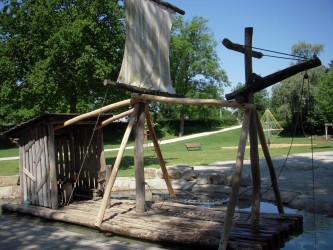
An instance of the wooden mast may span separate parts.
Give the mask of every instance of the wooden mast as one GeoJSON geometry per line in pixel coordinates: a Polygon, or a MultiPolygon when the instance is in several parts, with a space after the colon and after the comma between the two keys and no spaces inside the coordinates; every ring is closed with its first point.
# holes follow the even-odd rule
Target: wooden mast
{"type": "MultiPolygon", "coordinates": [[[[261,183],[259,167],[258,139],[255,112],[253,112],[251,116],[250,129],[249,127],[250,149],[251,172],[252,174],[253,198],[251,212],[251,224],[255,226],[259,224],[260,202],[260,195],[261,183]]],[[[245,66],[245,73],[246,85],[250,85],[252,77],[252,42],[253,28],[248,26],[245,30],[245,48],[244,52],[245,66]]],[[[247,96],[247,101],[250,103],[254,103],[254,92],[249,92],[247,96]]]]}

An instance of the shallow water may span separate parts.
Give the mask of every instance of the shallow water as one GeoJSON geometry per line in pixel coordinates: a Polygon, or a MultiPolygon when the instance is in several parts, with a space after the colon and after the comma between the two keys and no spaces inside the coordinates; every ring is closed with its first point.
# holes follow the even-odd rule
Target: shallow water
{"type": "MultiPolygon", "coordinates": [[[[296,237],[291,239],[285,243],[285,247],[282,249],[289,250],[310,250],[314,249],[323,250],[329,250],[333,249],[333,218],[321,215],[316,215],[306,212],[286,207],[284,207],[285,213],[294,214],[298,214],[303,216],[303,233],[296,237]]],[[[277,207],[273,204],[265,202],[261,202],[261,211],[271,213],[277,213],[277,207]]],[[[244,209],[246,210],[250,210],[250,207],[244,209]]]]}

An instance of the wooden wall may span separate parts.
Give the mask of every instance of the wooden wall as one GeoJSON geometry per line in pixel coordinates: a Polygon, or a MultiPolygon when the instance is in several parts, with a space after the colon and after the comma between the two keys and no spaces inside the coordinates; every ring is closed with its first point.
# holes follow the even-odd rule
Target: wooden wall
{"type": "Polygon", "coordinates": [[[25,202],[29,204],[47,207],[51,207],[50,182],[50,167],[48,145],[48,130],[46,125],[40,124],[25,131],[20,138],[20,165],[21,169],[20,173],[21,181],[21,188],[22,192],[21,196],[22,202],[25,202]]]}
{"type": "Polygon", "coordinates": [[[73,129],[53,135],[53,124],[40,123],[26,129],[21,133],[20,140],[20,167],[21,189],[21,201],[28,204],[56,209],[58,208],[59,181],[68,179],[72,176],[78,177],[77,188],[81,190],[85,190],[98,189],[98,173],[101,168],[101,156],[103,152],[102,130],[96,130],[92,139],[93,125],[87,125],[75,126],[73,129]],[[91,139],[91,145],[86,156],[85,155],[91,139]]]}
{"type": "Polygon", "coordinates": [[[77,187],[88,190],[93,189],[97,189],[98,185],[97,181],[98,179],[98,173],[100,170],[100,157],[103,149],[102,146],[102,130],[96,130],[92,139],[88,154],[85,156],[93,131],[93,126],[86,125],[77,127],[69,133],[55,136],[56,152],[56,162],[58,179],[65,179],[74,176],[78,178],[77,187]]]}

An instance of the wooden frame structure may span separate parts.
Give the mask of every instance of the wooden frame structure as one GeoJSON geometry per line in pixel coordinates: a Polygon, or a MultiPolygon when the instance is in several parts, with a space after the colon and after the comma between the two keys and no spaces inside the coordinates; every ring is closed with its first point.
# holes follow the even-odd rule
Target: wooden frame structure
{"type": "MultiPolygon", "coordinates": [[[[228,40],[224,40],[224,44],[227,48],[244,53],[245,65],[245,87],[226,96],[228,100],[235,99],[235,101],[229,101],[210,99],[201,99],[183,98],[136,87],[133,87],[107,80],[103,83],[119,86],[135,93],[132,98],[106,106],[90,112],[67,119],[58,119],[56,123],[54,117],[33,123],[27,123],[34,126],[30,129],[12,130],[11,134],[17,133],[21,139],[20,146],[20,158],[23,202],[29,199],[33,205],[49,207],[53,209],[58,209],[58,181],[62,172],[69,178],[74,174],[81,173],[81,168],[85,166],[85,161],[89,161],[89,166],[98,166],[97,168],[84,170],[84,177],[78,175],[80,185],[84,188],[95,188],[97,183],[97,172],[105,170],[105,162],[103,148],[101,128],[118,119],[130,115],[130,119],[122,140],[116,159],[106,185],[102,201],[94,224],[95,228],[100,228],[108,205],[110,201],[110,196],[130,134],[135,126],[135,141],[134,158],[136,190],[135,212],[142,215],[146,210],[144,167],[144,125],[146,121],[170,196],[175,195],[149,114],[149,103],[153,101],[187,105],[206,105],[246,109],[240,136],[233,179],[232,189],[224,223],[224,227],[219,244],[219,249],[226,249],[228,242],[236,205],[242,172],[246,142],[248,135],[250,139],[250,155],[253,186],[253,201],[250,220],[252,226],[258,226],[260,214],[260,198],[261,184],[259,166],[258,137],[269,169],[270,176],[279,213],[284,213],[282,202],[273,165],[257,110],[265,110],[262,106],[255,104],[253,96],[255,92],[307,69],[315,67],[321,64],[318,58],[294,66],[263,78],[259,77],[252,72],[252,57],[261,58],[262,54],[252,51],[252,42],[253,28],[245,28],[245,45],[234,44],[228,40]],[[134,107],[127,111],[99,122],[98,124],[92,123],[93,119],[105,112],[121,107],[134,105],[134,107]],[[73,141],[69,138],[74,138],[74,143],[88,134],[94,134],[92,147],[93,151],[88,148],[87,140],[80,141],[79,146],[71,148],[73,141]],[[92,154],[92,158],[87,160],[83,155],[89,149],[92,154]],[[73,164],[81,167],[74,172],[67,163],[73,164]],[[40,170],[36,166],[43,166],[40,170]],[[39,193],[43,194],[40,199],[39,193]],[[67,135],[66,139],[61,137],[67,135]]],[[[183,14],[182,10],[158,0],[151,0],[183,14]]]]}
{"type": "MultiPolygon", "coordinates": [[[[233,217],[239,189],[247,137],[249,134],[250,140],[250,155],[253,186],[253,201],[250,219],[252,225],[255,226],[259,225],[260,205],[260,197],[261,185],[259,168],[258,137],[268,166],[273,189],[279,213],[284,213],[282,202],[277,183],[276,176],[272,160],[269,153],[260,119],[256,110],[264,110],[264,107],[253,103],[253,94],[261,86],[253,88],[252,55],[252,28],[245,28],[245,47],[239,51],[244,52],[245,58],[246,85],[242,90],[227,96],[233,96],[237,101],[229,101],[210,99],[200,99],[184,98],[167,95],[161,95],[158,93],[152,93],[144,89],[136,88],[131,90],[135,93],[130,99],[111,104],[96,110],[77,116],[58,124],[54,127],[54,131],[50,129],[50,134],[55,131],[60,131],[97,116],[105,112],[126,106],[134,106],[134,108],[108,119],[98,124],[97,128],[99,129],[122,117],[130,115],[130,119],[122,140],[110,177],[108,178],[100,208],[94,226],[100,229],[109,201],[112,188],[115,182],[121,161],[131,132],[135,125],[135,145],[134,158],[136,189],[136,204],[135,209],[137,213],[141,214],[146,211],[145,188],[143,155],[144,147],[144,125],[146,121],[170,196],[174,196],[175,194],[169,178],[165,164],[155,133],[149,114],[149,103],[155,101],[175,104],[192,105],[208,105],[222,107],[240,108],[246,110],[241,131],[236,160],[236,169],[233,178],[232,190],[229,201],[224,224],[224,229],[220,240],[219,249],[226,249],[227,247],[233,217]]],[[[297,67],[297,72],[295,73],[295,67],[292,68],[292,75],[298,73],[302,69],[304,70],[315,66],[321,62],[316,59],[314,63],[305,63],[301,68],[297,67]]],[[[274,84],[275,80],[268,77],[268,84],[265,80],[260,83],[263,85],[274,84]]],[[[103,83],[117,85],[117,83],[107,80],[103,83]]],[[[291,73],[287,70],[283,71],[287,72],[284,77],[288,78],[291,73]]],[[[284,78],[279,73],[279,79],[284,78]]],[[[132,87],[126,86],[127,90],[132,87]]],[[[121,84],[121,88],[125,87],[121,84]]]]}

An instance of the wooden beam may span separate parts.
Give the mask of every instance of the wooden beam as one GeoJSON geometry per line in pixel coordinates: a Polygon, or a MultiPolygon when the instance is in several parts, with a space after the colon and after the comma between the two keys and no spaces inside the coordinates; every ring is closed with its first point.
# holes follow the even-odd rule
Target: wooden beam
{"type": "Polygon", "coordinates": [[[233,176],[232,183],[232,190],[230,195],[230,199],[228,203],[227,211],[225,219],[223,232],[220,239],[219,250],[223,250],[227,249],[227,246],[229,238],[230,231],[232,224],[235,208],[237,202],[240,183],[242,172],[244,157],[246,144],[251,118],[252,110],[246,110],[246,113],[245,113],[241,131],[236,160],[235,168],[235,172],[233,176]]]}
{"type": "Polygon", "coordinates": [[[55,156],[55,146],[53,124],[48,124],[48,131],[47,144],[48,152],[49,170],[50,182],[51,208],[54,209],[58,209],[58,193],[57,176],[56,161],[55,156]]]}
{"type": "Polygon", "coordinates": [[[111,85],[119,89],[136,93],[143,94],[148,94],[161,96],[176,97],[180,97],[180,96],[166,92],[163,92],[151,89],[144,88],[128,84],[119,82],[117,82],[106,79],[103,83],[105,85],[111,85]]]}
{"type": "Polygon", "coordinates": [[[145,190],[144,167],[144,136],[145,114],[145,103],[142,102],[136,105],[139,105],[139,110],[137,116],[137,122],[135,126],[135,136],[134,159],[135,178],[136,188],[136,207],[135,209],[137,213],[141,213],[145,212],[146,208],[145,197],[145,190]]]}
{"type": "Polygon", "coordinates": [[[132,130],[136,122],[139,105],[140,104],[136,104],[133,112],[131,116],[130,121],[128,125],[122,140],[114,165],[112,169],[111,175],[110,178],[107,183],[104,193],[101,206],[95,223],[95,227],[100,228],[105,212],[110,196],[111,191],[115,181],[121,161],[122,158],[125,151],[128,140],[132,130]]]}
{"type": "Polygon", "coordinates": [[[168,97],[151,95],[145,94],[141,94],[143,95],[136,96],[132,98],[137,99],[152,101],[156,101],[170,103],[176,104],[193,105],[207,105],[221,107],[239,108],[246,109],[251,109],[255,108],[259,110],[264,110],[264,107],[261,105],[245,103],[240,103],[214,99],[200,99],[192,98],[168,97]]]}
{"type": "MultiPolygon", "coordinates": [[[[224,40],[223,38],[222,44],[227,48],[231,50],[233,50],[241,53],[245,53],[245,49],[244,45],[236,44],[237,43],[232,43],[229,39],[225,38],[224,40]]],[[[251,56],[259,59],[263,57],[263,53],[254,51],[252,51],[251,56]]]]}
{"type": "Polygon", "coordinates": [[[126,100],[111,104],[95,110],[90,112],[79,115],[75,117],[64,122],[64,124],[56,126],[54,129],[55,130],[61,129],[62,128],[73,124],[84,119],[86,119],[103,113],[117,108],[129,105],[131,105],[137,102],[137,100],[133,99],[130,99],[126,100]]]}
{"type": "Polygon", "coordinates": [[[134,109],[130,109],[130,110],[123,112],[117,115],[115,115],[108,119],[103,121],[100,125],[96,127],[96,130],[101,128],[105,126],[110,124],[111,123],[124,117],[128,116],[132,113],[134,109]]]}
{"type": "Polygon", "coordinates": [[[177,7],[169,3],[159,0],[150,0],[157,3],[174,11],[178,13],[178,14],[185,15],[185,11],[180,9],[177,7]]]}
{"type": "Polygon", "coordinates": [[[246,97],[249,92],[257,92],[266,88],[276,83],[280,82],[305,70],[309,69],[314,68],[321,65],[321,62],[319,58],[315,57],[315,58],[302,63],[297,64],[290,67],[274,73],[264,77],[259,77],[256,75],[251,75],[249,81],[250,84],[247,84],[243,87],[231,93],[225,95],[226,99],[229,100],[236,99],[236,101],[240,103],[245,102],[246,97]]]}
{"type": "Polygon", "coordinates": [[[170,180],[165,163],[159,145],[151,120],[149,112],[149,107],[147,103],[145,107],[146,111],[145,112],[146,116],[146,120],[147,124],[151,139],[152,139],[157,157],[159,161],[160,166],[163,174],[164,179],[166,183],[169,193],[170,196],[175,197],[175,193],[170,180]]]}
{"type": "Polygon", "coordinates": [[[23,171],[24,174],[28,177],[34,182],[36,182],[36,179],[33,175],[28,169],[24,168],[23,171]]]}
{"type": "MultiPolygon", "coordinates": [[[[260,204],[261,178],[260,177],[259,164],[258,141],[257,130],[255,112],[253,112],[251,116],[250,126],[249,130],[250,146],[250,156],[251,166],[253,194],[251,212],[251,219],[250,217],[251,224],[255,226],[259,224],[260,204]]],[[[245,73],[246,85],[251,84],[252,68],[252,44],[253,28],[249,27],[245,29],[245,49],[244,53],[245,65],[245,73]]],[[[254,103],[254,92],[249,92],[246,99],[250,103],[254,103]]]]}
{"type": "Polygon", "coordinates": [[[276,201],[279,214],[280,213],[284,213],[284,210],[282,201],[280,193],[278,186],[276,175],[273,162],[270,155],[268,147],[266,142],[264,133],[262,125],[259,117],[257,112],[255,112],[256,120],[257,122],[258,134],[260,142],[266,161],[269,170],[270,176],[271,181],[276,201]]]}

